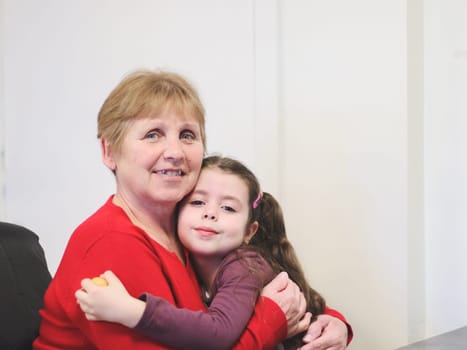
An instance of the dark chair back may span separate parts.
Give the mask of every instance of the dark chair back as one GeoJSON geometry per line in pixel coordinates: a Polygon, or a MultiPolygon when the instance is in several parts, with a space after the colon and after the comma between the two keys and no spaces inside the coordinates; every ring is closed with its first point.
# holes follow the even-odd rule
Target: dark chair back
{"type": "Polygon", "coordinates": [[[0,222],[0,350],[31,350],[33,340],[37,337],[38,333],[40,318],[38,311],[43,305],[43,296],[51,280],[44,252],[39,242],[38,236],[27,228],[10,223],[0,222]]]}

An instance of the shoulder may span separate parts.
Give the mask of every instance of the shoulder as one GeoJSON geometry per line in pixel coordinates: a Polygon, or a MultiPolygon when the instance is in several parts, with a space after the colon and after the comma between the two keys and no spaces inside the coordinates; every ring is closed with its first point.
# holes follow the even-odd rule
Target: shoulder
{"type": "Polygon", "coordinates": [[[69,240],[68,246],[79,246],[85,249],[93,250],[98,247],[111,244],[113,249],[118,249],[117,247],[121,245],[123,249],[127,248],[129,251],[134,246],[136,247],[144,245],[152,248],[151,240],[144,232],[133,224],[123,210],[112,202],[113,195],[96,211],[75,228],[69,240]]]}
{"type": "Polygon", "coordinates": [[[75,230],[75,232],[80,232],[84,231],[91,230],[95,231],[96,227],[100,227],[106,229],[111,229],[115,227],[119,227],[122,222],[129,222],[129,221],[123,211],[112,202],[112,195],[104,204],[82,222],[75,230]]]}
{"type": "Polygon", "coordinates": [[[273,273],[272,269],[267,261],[257,251],[248,249],[238,249],[230,253],[225,257],[219,268],[218,278],[233,278],[234,275],[238,278],[251,277],[255,277],[264,283],[267,283],[271,278],[272,280],[273,273]]]}
{"type": "Polygon", "coordinates": [[[228,254],[223,260],[221,267],[226,266],[232,264],[241,264],[249,266],[253,268],[269,267],[270,265],[258,251],[251,249],[246,249],[240,248],[228,254]]]}

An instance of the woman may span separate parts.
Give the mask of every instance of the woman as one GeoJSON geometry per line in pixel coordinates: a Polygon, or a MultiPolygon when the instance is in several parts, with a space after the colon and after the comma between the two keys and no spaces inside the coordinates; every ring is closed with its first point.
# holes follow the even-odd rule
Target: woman
{"type": "MultiPolygon", "coordinates": [[[[195,310],[204,310],[196,277],[185,252],[176,238],[175,231],[176,204],[194,187],[199,175],[205,147],[204,109],[194,88],[183,78],[173,73],[138,71],[125,78],[111,93],[102,106],[98,118],[98,135],[100,139],[104,164],[114,173],[117,185],[116,192],[101,208],[77,228],[70,239],[59,267],[45,295],[40,334],[34,344],[34,349],[165,349],[168,348],[120,325],[101,322],[89,322],[76,304],[74,293],[83,278],[96,275],[107,269],[114,271],[126,286],[130,294],[136,296],[146,292],[159,296],[180,307],[195,310]]],[[[252,349],[271,348],[288,334],[293,335],[306,329],[308,325],[302,317],[307,306],[296,285],[285,279],[276,279],[263,289],[263,297],[257,304],[254,315],[235,347],[239,349],[252,349]]],[[[331,326],[324,328],[331,341],[347,337],[344,322],[332,318],[331,326]]]]}

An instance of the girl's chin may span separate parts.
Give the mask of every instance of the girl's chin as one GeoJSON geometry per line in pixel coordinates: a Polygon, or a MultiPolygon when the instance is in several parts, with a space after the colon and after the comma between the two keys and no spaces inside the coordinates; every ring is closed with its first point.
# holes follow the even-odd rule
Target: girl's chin
{"type": "Polygon", "coordinates": [[[203,258],[207,258],[209,259],[218,257],[218,253],[217,252],[207,251],[202,249],[198,249],[194,248],[195,249],[188,248],[188,249],[192,255],[195,255],[196,257],[203,258]]]}

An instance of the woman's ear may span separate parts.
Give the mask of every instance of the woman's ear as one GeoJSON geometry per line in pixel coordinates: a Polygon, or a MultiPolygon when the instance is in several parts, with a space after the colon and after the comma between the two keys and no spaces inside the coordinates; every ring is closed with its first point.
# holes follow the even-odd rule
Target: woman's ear
{"type": "Polygon", "coordinates": [[[251,224],[250,224],[245,235],[244,239],[244,243],[247,245],[256,233],[259,227],[259,223],[256,221],[255,221],[251,224]]]}
{"type": "Polygon", "coordinates": [[[101,145],[101,149],[103,162],[108,168],[114,172],[116,169],[116,163],[113,156],[113,152],[111,150],[110,144],[103,138],[101,138],[100,141],[101,145]]]}

